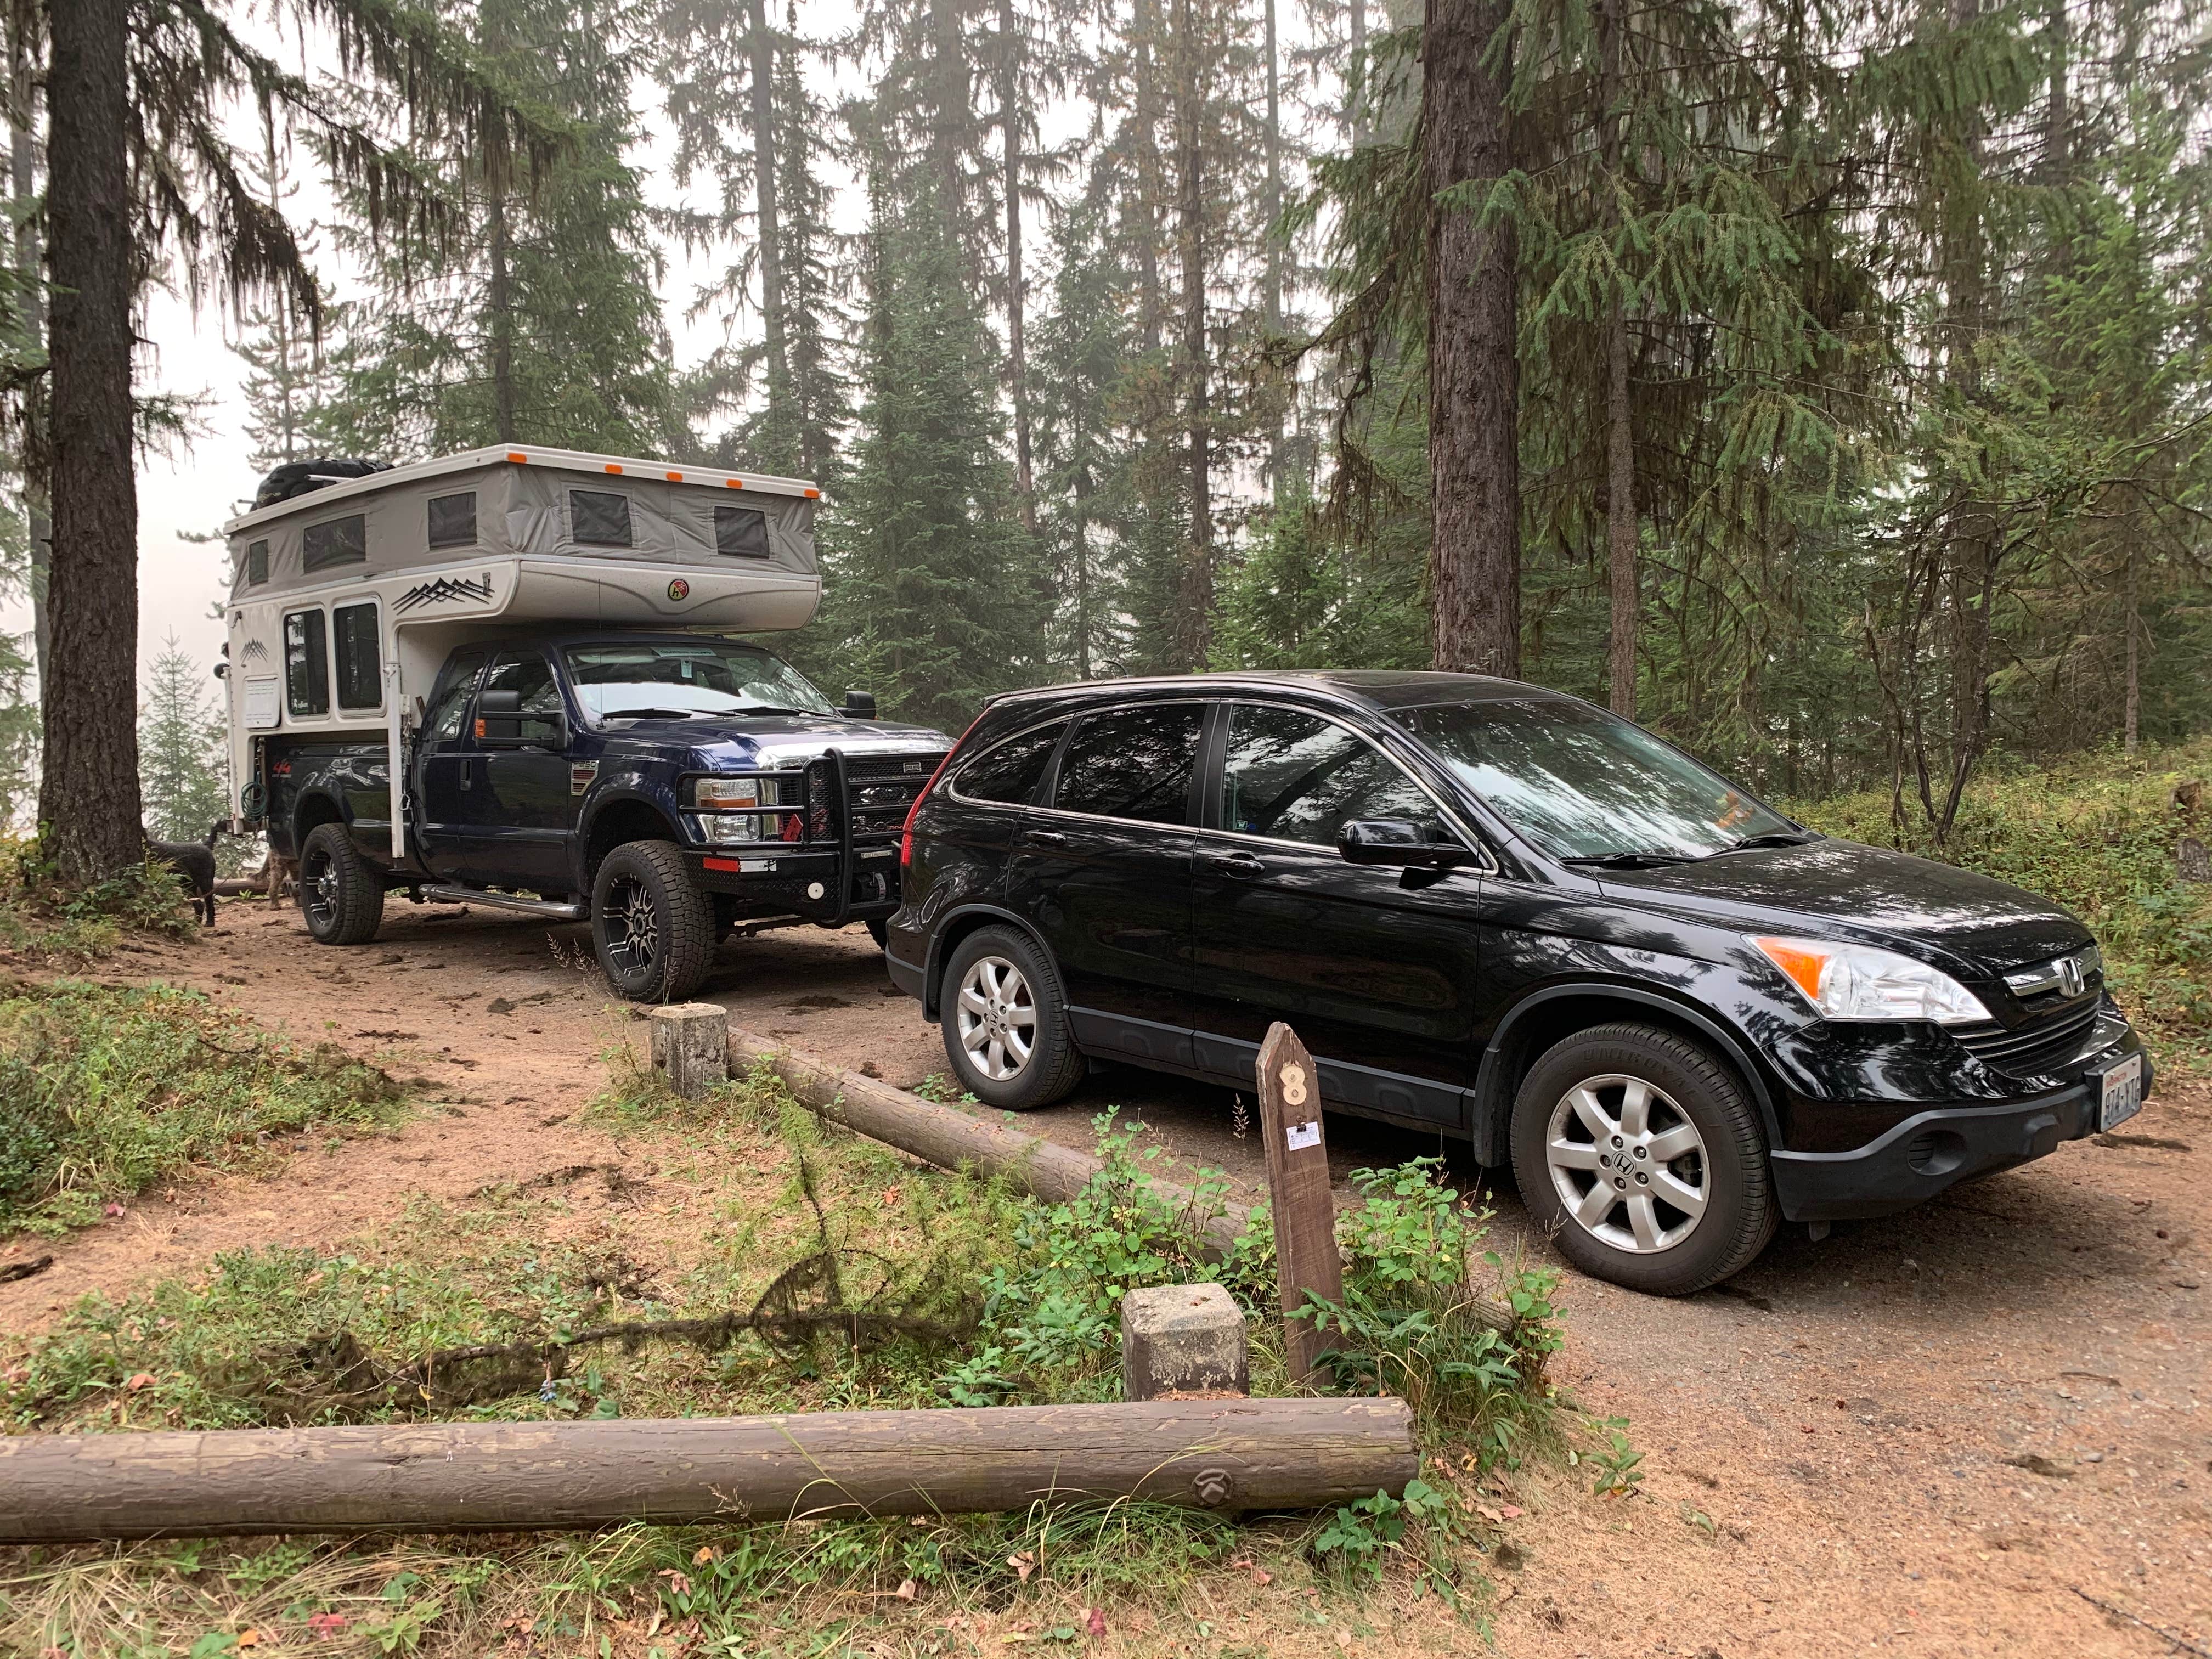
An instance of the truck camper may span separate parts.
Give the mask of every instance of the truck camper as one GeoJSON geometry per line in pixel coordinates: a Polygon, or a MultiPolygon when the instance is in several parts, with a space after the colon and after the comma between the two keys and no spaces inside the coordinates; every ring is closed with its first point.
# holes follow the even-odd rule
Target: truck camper
{"type": "Polygon", "coordinates": [[[274,857],[295,864],[306,925],[321,942],[351,945],[375,935],[388,891],[591,922],[599,961],[618,992],[642,1001],[681,999],[704,980],[716,943],[748,923],[882,924],[898,904],[898,840],[908,807],[951,745],[939,732],[878,721],[869,694],[850,691],[840,708],[752,636],[805,626],[820,603],[811,523],[820,491],[801,480],[525,446],[479,450],[392,468],[356,461],[291,465],[226,532],[234,568],[224,657],[234,830],[265,830],[274,857]]]}

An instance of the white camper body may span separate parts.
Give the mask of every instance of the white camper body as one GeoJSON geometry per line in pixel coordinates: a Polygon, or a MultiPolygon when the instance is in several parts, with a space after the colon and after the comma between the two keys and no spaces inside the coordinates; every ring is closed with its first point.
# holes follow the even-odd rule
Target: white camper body
{"type": "Polygon", "coordinates": [[[423,699],[453,645],[510,623],[572,621],[582,625],[750,632],[799,629],[814,617],[821,593],[811,527],[818,490],[807,481],[522,446],[473,451],[349,479],[244,515],[225,526],[235,575],[228,605],[226,684],[234,824],[258,818],[254,799],[266,799],[260,750],[271,737],[388,744],[392,854],[405,856],[401,763],[423,699]]]}

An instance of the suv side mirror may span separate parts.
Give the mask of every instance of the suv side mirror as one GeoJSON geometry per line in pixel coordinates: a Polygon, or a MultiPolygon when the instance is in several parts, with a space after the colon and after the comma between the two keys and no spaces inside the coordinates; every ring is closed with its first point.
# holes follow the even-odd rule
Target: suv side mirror
{"type": "Polygon", "coordinates": [[[848,690],[844,696],[843,713],[849,717],[859,719],[873,719],[877,717],[877,701],[875,696],[870,691],[848,690]]]}
{"type": "Polygon", "coordinates": [[[1340,854],[1346,862],[1367,866],[1447,870],[1474,862],[1474,855],[1458,842],[1434,840],[1425,826],[1409,820],[1376,819],[1351,821],[1341,826],[1338,843],[1340,854]]]}

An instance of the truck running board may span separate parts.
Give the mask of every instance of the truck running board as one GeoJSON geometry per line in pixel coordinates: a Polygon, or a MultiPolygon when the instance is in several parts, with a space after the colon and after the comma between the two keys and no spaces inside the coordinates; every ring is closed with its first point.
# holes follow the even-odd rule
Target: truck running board
{"type": "Polygon", "coordinates": [[[471,903],[537,915],[551,920],[574,921],[586,920],[588,909],[583,905],[481,890],[451,885],[426,885],[419,890],[422,899],[430,902],[471,903]]]}

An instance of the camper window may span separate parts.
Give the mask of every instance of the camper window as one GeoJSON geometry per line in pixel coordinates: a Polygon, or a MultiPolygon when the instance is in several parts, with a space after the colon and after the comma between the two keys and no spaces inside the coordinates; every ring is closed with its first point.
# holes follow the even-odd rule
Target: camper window
{"type": "Polygon", "coordinates": [[[325,617],[319,609],[289,613],[283,618],[288,706],[293,716],[322,715],[329,712],[330,700],[325,617]]]}
{"type": "Polygon", "coordinates": [[[428,504],[427,545],[431,549],[473,545],[477,540],[476,496],[472,491],[429,498],[428,504]]]}
{"type": "Polygon", "coordinates": [[[717,553],[725,556],[765,558],[770,555],[764,512],[757,509],[717,507],[714,513],[717,553]]]}
{"type": "Polygon", "coordinates": [[[269,542],[265,539],[258,539],[248,544],[246,559],[246,581],[248,586],[265,585],[269,578],[269,542]]]}
{"type": "Polygon", "coordinates": [[[311,573],[335,566],[366,562],[365,516],[357,514],[306,527],[302,533],[302,561],[305,570],[311,573]]]}
{"type": "Polygon", "coordinates": [[[337,669],[337,696],[340,709],[374,709],[381,705],[377,607],[372,603],[336,608],[331,616],[337,669]]]}
{"type": "Polygon", "coordinates": [[[628,548],[633,545],[629,497],[620,494],[577,489],[569,494],[572,538],[579,544],[628,548]]]}

